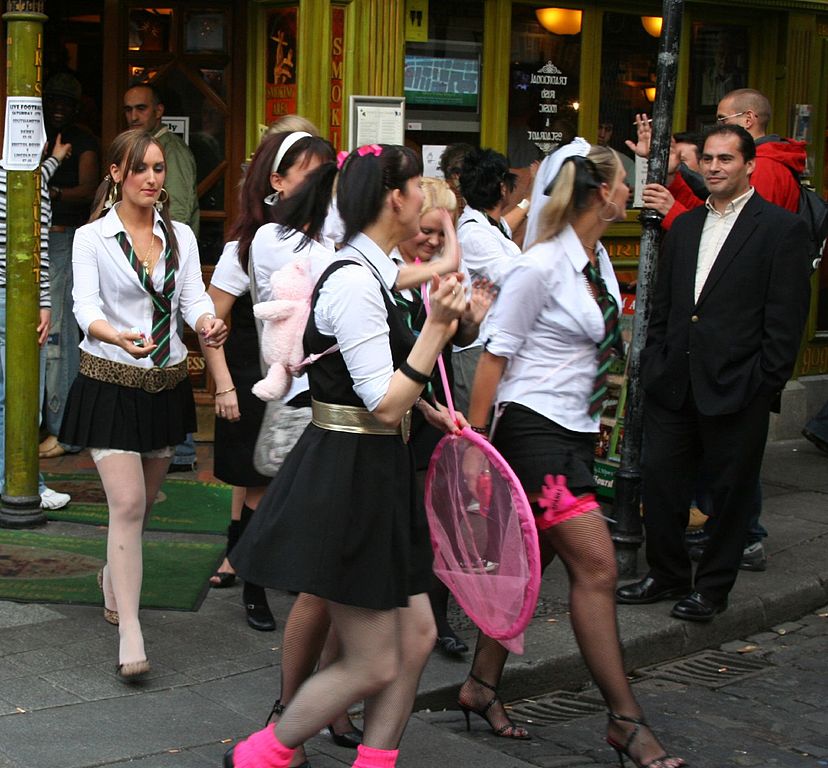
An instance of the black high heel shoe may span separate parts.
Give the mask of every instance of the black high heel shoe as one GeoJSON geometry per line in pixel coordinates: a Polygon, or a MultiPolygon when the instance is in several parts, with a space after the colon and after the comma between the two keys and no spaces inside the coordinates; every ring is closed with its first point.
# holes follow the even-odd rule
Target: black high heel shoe
{"type": "Polygon", "coordinates": [[[622,722],[634,724],[635,727],[623,745],[608,735],[605,740],[615,750],[618,757],[620,768],[624,768],[624,758],[628,757],[637,768],[680,768],[687,765],[682,758],[671,756],[667,752],[646,763],[641,762],[629,753],[629,749],[637,738],[642,727],[652,730],[645,720],[633,718],[609,712],[608,717],[611,722],[622,722]]]}
{"type": "Polygon", "coordinates": [[[493,696],[483,708],[479,709],[464,704],[458,700],[458,705],[465,717],[467,731],[470,731],[470,722],[469,713],[474,713],[487,722],[495,736],[528,741],[531,737],[526,729],[515,724],[504,710],[504,716],[507,722],[499,728],[495,728],[487,714],[492,707],[500,701],[496,688],[470,673],[469,678],[485,688],[493,692],[493,696]]]}
{"type": "Polygon", "coordinates": [[[363,731],[352,724],[349,719],[351,730],[341,733],[336,732],[332,724],[327,725],[328,731],[334,743],[338,746],[346,748],[355,749],[362,743],[363,731]]]}
{"type": "Polygon", "coordinates": [[[440,651],[445,655],[453,659],[463,659],[464,654],[469,650],[468,646],[458,637],[451,635],[445,635],[437,638],[435,645],[435,649],[440,651]]]}

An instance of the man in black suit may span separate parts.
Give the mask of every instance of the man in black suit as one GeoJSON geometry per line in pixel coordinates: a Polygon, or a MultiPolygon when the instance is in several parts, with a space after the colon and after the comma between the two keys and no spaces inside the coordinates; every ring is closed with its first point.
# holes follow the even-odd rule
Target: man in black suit
{"type": "Polygon", "coordinates": [[[619,603],[638,604],[680,597],[671,614],[680,619],[707,621],[723,610],[737,575],[749,519],[751,498],[757,484],[768,429],[769,409],[793,370],[810,300],[807,258],[807,227],[797,216],[765,201],[749,184],[756,152],[752,136],[739,125],[720,125],[707,133],[700,165],[710,194],[706,204],[677,218],[664,242],[653,303],[647,343],[641,355],[642,385],[646,394],[642,477],[648,575],[641,581],[617,589],[619,603]],[[683,537],[696,478],[702,465],[711,479],[710,489],[716,514],[711,536],[699,563],[694,582],[683,537]]]}

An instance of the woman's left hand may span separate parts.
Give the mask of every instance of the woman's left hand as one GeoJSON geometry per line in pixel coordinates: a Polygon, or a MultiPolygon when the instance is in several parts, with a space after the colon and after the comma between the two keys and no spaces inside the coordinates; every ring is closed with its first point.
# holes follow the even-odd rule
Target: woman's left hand
{"type": "Polygon", "coordinates": [[[485,278],[479,278],[473,281],[471,296],[466,312],[463,318],[465,322],[472,323],[479,326],[482,322],[497,296],[498,288],[496,284],[485,278]]]}
{"type": "Polygon", "coordinates": [[[452,421],[448,408],[439,403],[433,405],[424,399],[419,400],[418,406],[424,417],[429,424],[442,432],[458,434],[468,424],[464,416],[460,412],[455,412],[458,421],[452,421]]]}
{"type": "Polygon", "coordinates": [[[199,327],[199,333],[207,346],[214,347],[218,347],[222,346],[226,339],[228,334],[228,330],[224,321],[210,314],[202,315],[197,324],[199,327]]]}
{"type": "Polygon", "coordinates": [[[218,417],[226,419],[228,421],[238,421],[240,417],[240,412],[237,395],[235,389],[231,391],[225,391],[220,395],[215,395],[215,412],[218,417]]]}

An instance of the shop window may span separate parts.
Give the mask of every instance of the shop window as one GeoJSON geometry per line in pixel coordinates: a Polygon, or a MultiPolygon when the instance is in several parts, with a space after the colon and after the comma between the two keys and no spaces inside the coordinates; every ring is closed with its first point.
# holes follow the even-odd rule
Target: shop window
{"type": "Polygon", "coordinates": [[[224,14],[204,12],[189,12],[185,24],[185,52],[190,53],[225,53],[224,19],[224,14]]]}
{"type": "Polygon", "coordinates": [[[694,22],[691,31],[689,93],[687,116],[687,128],[700,133],[716,125],[717,104],[731,90],[747,87],[749,56],[749,31],[746,26],[742,26],[694,22]]]}
{"type": "MultiPolygon", "coordinates": [[[[597,143],[611,147],[618,152],[627,172],[626,182],[633,188],[635,179],[635,165],[633,155],[625,145],[625,140],[635,140],[634,116],[638,113],[651,114],[655,93],[656,69],[660,29],[650,23],[651,17],[645,17],[635,14],[608,12],[603,15],[601,50],[602,54],[600,104],[597,131],[597,143]]],[[[634,201],[631,195],[630,204],[634,201]]]]}
{"type": "Polygon", "coordinates": [[[567,23],[562,27],[551,23],[539,10],[525,6],[514,5],[512,12],[512,28],[509,104],[508,157],[513,168],[522,168],[541,158],[576,134],[580,104],[580,64],[582,40],[580,11],[565,10],[564,18],[567,23]]]}
{"type": "Polygon", "coordinates": [[[130,51],[141,52],[166,52],[170,50],[171,31],[173,20],[173,10],[169,8],[134,8],[129,11],[128,30],[128,46],[130,51]]]}
{"type": "MultiPolygon", "coordinates": [[[[479,0],[460,0],[449,4],[439,0],[410,4],[406,21],[406,40],[404,93],[406,100],[406,144],[432,155],[425,147],[440,147],[455,142],[479,143],[483,20],[483,2],[479,0]]],[[[430,165],[426,172],[434,172],[430,165]]]]}

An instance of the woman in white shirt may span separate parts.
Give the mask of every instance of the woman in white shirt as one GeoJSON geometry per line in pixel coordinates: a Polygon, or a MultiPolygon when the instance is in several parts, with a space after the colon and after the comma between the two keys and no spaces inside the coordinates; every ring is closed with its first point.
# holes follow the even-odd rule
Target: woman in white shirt
{"type": "MultiPolygon", "coordinates": [[[[466,203],[457,223],[457,234],[462,253],[461,271],[465,274],[466,289],[469,294],[473,280],[484,278],[499,287],[520,252],[518,245],[511,240],[511,231],[503,216],[503,211],[514,188],[517,177],[510,170],[505,156],[490,149],[478,149],[465,156],[459,178],[461,190],[466,203]]],[[[456,347],[453,354],[455,406],[466,413],[475,369],[482,349],[479,337],[466,346],[456,347]]]]}
{"type": "MultiPolygon", "coordinates": [[[[310,238],[295,230],[285,231],[272,222],[275,213],[303,183],[308,175],[323,163],[333,163],[335,152],[328,141],[304,131],[268,134],[255,151],[240,191],[240,213],[229,233],[229,238],[212,278],[208,291],[221,318],[231,318],[231,329],[225,348],[207,351],[205,359],[216,386],[215,405],[216,413],[214,471],[216,477],[234,487],[231,517],[227,537],[228,555],[254,513],[270,479],[256,471],[253,462],[254,450],[266,404],[252,394],[251,387],[262,378],[258,338],[253,316],[248,265],[252,262],[259,302],[271,299],[270,274],[300,255],[308,257],[318,276],[333,258],[333,244],[312,232],[310,238]]],[[[263,586],[245,581],[241,597],[248,625],[257,631],[272,631],[276,627],[263,586]]],[[[230,587],[235,581],[235,574],[226,558],[210,581],[215,588],[230,587]]]]}
{"type": "Polygon", "coordinates": [[[196,240],[188,226],[170,220],[164,182],[166,170],[162,148],[148,132],[132,129],[117,136],[109,150],[109,173],[100,187],[90,223],[78,229],[73,245],[74,313],[82,332],[80,373],[72,386],[60,434],[60,441],[89,448],[106,493],[109,516],[106,565],[98,578],[105,596],[105,619],[120,626],[118,676],[130,681],[149,671],[138,615],[142,576],[142,532],[176,446],[196,428],[195,407],[187,370],[187,351],[177,332],[179,313],[198,334],[203,346],[223,344],[227,331],[224,322],[214,316],[214,307],[203,286],[196,240]]]}
{"type": "Polygon", "coordinates": [[[321,358],[308,369],[314,418],[261,500],[266,513],[255,516],[230,558],[241,575],[325,599],[333,627],[343,646],[339,660],[309,678],[282,713],[278,723],[237,744],[225,757],[225,766],[288,767],[295,748],[354,702],[365,698],[365,729],[355,765],[393,767],[422,669],[435,642],[434,624],[426,593],[431,575],[431,555],[427,524],[415,504],[413,457],[407,440],[410,411],[430,376],[438,354],[453,334],[467,301],[456,275],[432,281],[431,314],[415,340],[392,296],[399,269],[388,256],[394,247],[417,232],[421,202],[419,158],[406,147],[371,145],[357,149],[344,159],[336,192],[345,229],[346,245],[315,287],[305,339],[305,350],[317,354],[338,343],[338,350],[321,358]]]}
{"type": "MultiPolygon", "coordinates": [[[[594,494],[593,457],[612,350],[620,348],[619,316],[620,294],[610,259],[599,240],[610,222],[623,220],[629,192],[623,166],[610,149],[579,142],[555,152],[557,166],[545,191],[549,201],[540,213],[539,239],[517,262],[505,280],[485,330],[484,350],[474,380],[469,417],[473,429],[486,434],[493,404],[499,416],[492,441],[516,473],[535,508],[544,565],[557,554],[563,561],[570,579],[571,620],[579,649],[609,708],[608,744],[639,766],[670,768],[685,765],[682,759],[668,756],[648,727],[625,674],[617,630],[614,592],[617,578],[613,544],[594,494]]],[[[480,635],[471,674],[460,690],[459,704],[467,716],[471,711],[485,718],[497,735],[527,739],[528,733],[510,722],[495,692],[508,653],[496,640],[480,635]]]]}

